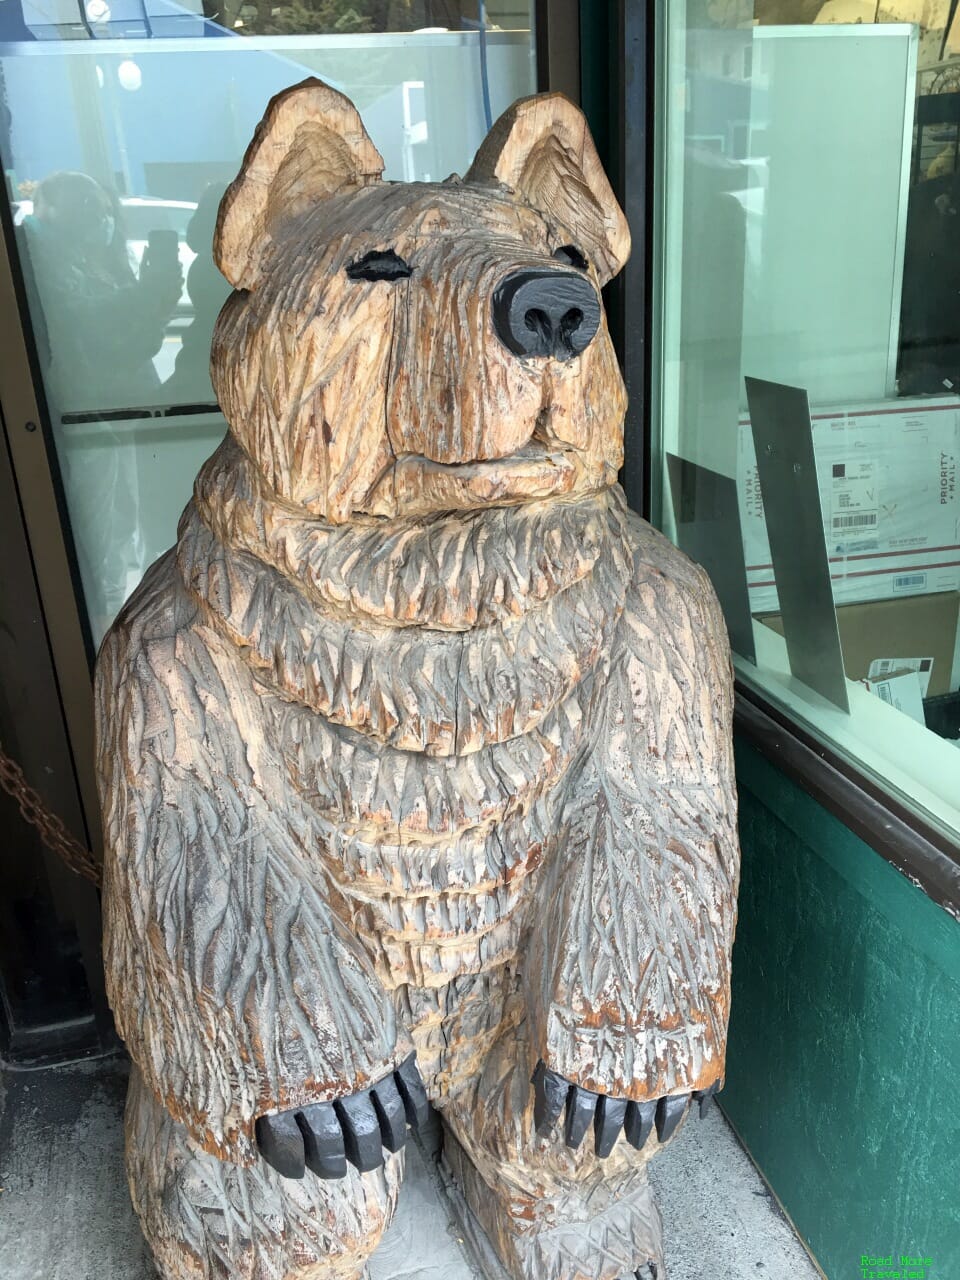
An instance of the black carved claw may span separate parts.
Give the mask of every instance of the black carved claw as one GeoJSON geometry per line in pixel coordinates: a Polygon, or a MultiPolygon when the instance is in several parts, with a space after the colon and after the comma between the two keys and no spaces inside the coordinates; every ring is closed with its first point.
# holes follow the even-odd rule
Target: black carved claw
{"type": "Polygon", "coordinates": [[[558,1118],[564,1106],[570,1086],[568,1081],[557,1073],[547,1068],[541,1059],[537,1064],[531,1079],[535,1091],[534,1114],[535,1131],[539,1135],[545,1135],[551,1129],[558,1118]]]}
{"type": "Polygon", "coordinates": [[[403,1062],[394,1074],[397,1086],[405,1108],[407,1121],[411,1127],[418,1129],[425,1125],[430,1115],[430,1104],[415,1060],[416,1056],[414,1052],[403,1062]]]}
{"type": "Polygon", "coordinates": [[[366,1090],[329,1102],[314,1103],[299,1109],[260,1117],[255,1127],[257,1145],[264,1160],[284,1177],[302,1179],[307,1168],[323,1179],[339,1179],[346,1174],[348,1161],[363,1173],[383,1165],[383,1147],[392,1152],[400,1151],[406,1140],[406,1125],[419,1128],[430,1115],[430,1104],[412,1053],[397,1070],[366,1090]]]}
{"type": "Polygon", "coordinates": [[[594,1130],[594,1148],[598,1158],[609,1156],[622,1130],[629,1144],[638,1150],[643,1147],[655,1126],[659,1142],[664,1143],[675,1133],[692,1099],[698,1102],[700,1117],[704,1116],[712,1098],[722,1087],[718,1081],[704,1090],[637,1103],[583,1089],[548,1068],[541,1059],[537,1064],[531,1079],[534,1089],[534,1126],[538,1137],[547,1135],[564,1111],[564,1139],[567,1146],[577,1150],[591,1124],[594,1130]]]}

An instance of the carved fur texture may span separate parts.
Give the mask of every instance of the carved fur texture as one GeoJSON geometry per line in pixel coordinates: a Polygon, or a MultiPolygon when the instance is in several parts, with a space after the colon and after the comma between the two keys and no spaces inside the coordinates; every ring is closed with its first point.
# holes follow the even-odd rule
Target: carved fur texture
{"type": "Polygon", "coordinates": [[[237,287],[215,330],[211,370],[231,431],[199,475],[174,548],[151,569],[105,639],[96,668],[99,771],[106,843],[105,956],[110,1004],[136,1066],[127,1111],[127,1165],[134,1201],[164,1280],[351,1280],[360,1275],[396,1204],[403,1154],[385,1155],[383,1168],[330,1180],[282,1178],[258,1153],[256,1121],[357,1093],[389,1075],[414,1050],[430,1098],[444,1118],[447,1163],[509,1272],[519,1280],[615,1280],[662,1258],[661,1225],[644,1173],[658,1133],[636,1149],[621,1134],[609,1156],[565,1144],[562,1123],[535,1132],[531,1075],[538,1061],[576,1087],[635,1104],[706,1089],[723,1079],[738,868],[731,733],[732,683],[725,627],[706,575],[627,508],[618,484],[625,393],[604,321],[578,350],[583,310],[526,313],[548,353],[516,354],[493,305],[499,289],[541,279],[581,299],[621,268],[630,240],[580,112],[558,94],[520,101],[496,124],[464,181],[391,185],[351,103],[315,80],[272,101],[222,206],[215,248],[222,271],[237,287]]]}

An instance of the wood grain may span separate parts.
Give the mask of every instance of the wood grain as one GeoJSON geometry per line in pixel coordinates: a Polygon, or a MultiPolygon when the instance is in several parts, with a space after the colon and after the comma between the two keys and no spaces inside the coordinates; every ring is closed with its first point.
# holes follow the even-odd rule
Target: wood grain
{"type": "Polygon", "coordinates": [[[221,207],[215,253],[236,287],[216,326],[211,370],[231,431],[199,475],[173,550],[151,569],[106,638],[97,666],[98,760],[106,842],[105,965],[116,1021],[137,1066],[127,1113],[128,1169],[134,1201],[164,1277],[357,1278],[394,1209],[403,1158],[342,1180],[285,1181],[257,1155],[256,1118],[355,1093],[391,1072],[414,1048],[430,1096],[445,1118],[448,1164],[511,1275],[524,1280],[613,1280],[662,1257],[660,1221],[644,1175],[657,1135],[637,1151],[621,1136],[607,1157],[533,1129],[531,1073],[539,1060],[574,1086],[637,1103],[706,1088],[722,1078],[738,868],[731,746],[732,677],[722,619],[706,576],[627,508],[618,485],[625,393],[604,321],[583,350],[519,357],[498,331],[491,298],[505,279],[547,272],[550,303],[598,289],[624,262],[630,238],[579,111],[558,94],[522,101],[498,121],[463,182],[384,184],[380,160],[350,103],[315,80],[275,98],[221,207]]]}

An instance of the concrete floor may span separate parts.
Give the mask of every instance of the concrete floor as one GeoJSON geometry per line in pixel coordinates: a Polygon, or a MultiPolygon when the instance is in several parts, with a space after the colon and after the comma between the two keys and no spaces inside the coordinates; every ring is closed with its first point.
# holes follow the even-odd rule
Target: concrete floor
{"type": "MultiPolygon", "coordinates": [[[[9,1073],[0,1079],[0,1275],[0,1280],[155,1280],[155,1274],[126,1194],[121,1157],[121,1120],[127,1068],[121,1059],[108,1059],[56,1069],[9,1073]]],[[[702,1123],[692,1119],[651,1169],[665,1223],[669,1280],[757,1277],[761,1280],[815,1280],[818,1274],[716,1107],[702,1123]]],[[[477,1280],[479,1271],[449,1214],[438,1178],[411,1143],[399,1212],[369,1267],[370,1280],[477,1280]]]]}

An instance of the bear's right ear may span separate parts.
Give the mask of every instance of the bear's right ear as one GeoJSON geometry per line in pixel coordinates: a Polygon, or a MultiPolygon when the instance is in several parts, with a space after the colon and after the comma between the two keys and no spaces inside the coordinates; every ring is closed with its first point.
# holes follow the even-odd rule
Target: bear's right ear
{"type": "Polygon", "coordinates": [[[630,230],[605,174],[583,113],[561,93],[553,92],[519,99],[497,120],[480,147],[464,181],[468,183],[498,182],[539,210],[548,221],[556,221],[573,234],[596,267],[601,285],[620,272],[630,253],[630,230]]]}
{"type": "Polygon", "coordinates": [[[258,282],[264,253],[279,226],[328,196],[379,181],[385,164],[368,136],[353,104],[343,95],[314,77],[276,95],[270,102],[246,152],[241,169],[221,200],[214,237],[213,256],[219,270],[236,289],[253,289],[258,282]]]}

